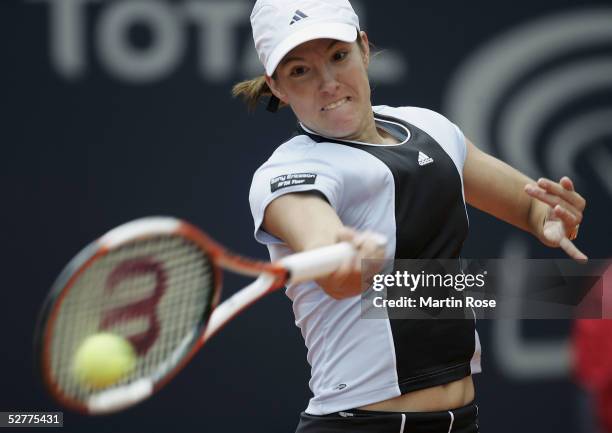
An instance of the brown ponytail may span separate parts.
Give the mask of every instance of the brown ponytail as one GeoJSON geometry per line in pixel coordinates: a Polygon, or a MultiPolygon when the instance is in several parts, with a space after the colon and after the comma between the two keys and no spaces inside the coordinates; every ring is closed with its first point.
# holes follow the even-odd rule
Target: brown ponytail
{"type": "MultiPolygon", "coordinates": [[[[273,95],[263,75],[262,75],[253,79],[240,82],[234,85],[232,89],[232,95],[235,97],[240,97],[245,101],[248,106],[250,111],[254,111],[261,98],[269,97],[273,95]]],[[[286,105],[281,102],[280,107],[286,105]]]]}

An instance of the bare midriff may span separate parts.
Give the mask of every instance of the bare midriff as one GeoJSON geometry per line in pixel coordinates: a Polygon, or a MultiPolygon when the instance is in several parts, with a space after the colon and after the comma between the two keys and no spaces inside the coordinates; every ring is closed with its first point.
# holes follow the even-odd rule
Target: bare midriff
{"type": "Polygon", "coordinates": [[[394,398],[360,407],[358,409],[377,411],[402,412],[426,412],[450,410],[464,406],[472,402],[475,394],[473,382],[471,375],[464,378],[450,383],[410,392],[394,398]]]}

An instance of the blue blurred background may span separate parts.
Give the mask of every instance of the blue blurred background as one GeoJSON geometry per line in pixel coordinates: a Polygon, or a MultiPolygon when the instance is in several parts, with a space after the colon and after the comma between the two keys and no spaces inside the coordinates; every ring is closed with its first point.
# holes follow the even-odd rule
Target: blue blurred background
{"type": "MultiPolygon", "coordinates": [[[[0,146],[0,221],[2,245],[1,329],[3,343],[0,379],[0,411],[60,410],[43,389],[33,363],[32,337],[37,313],[50,286],[65,263],[84,245],[117,224],[145,215],[174,215],[198,224],[227,246],[245,255],[267,258],[267,250],[255,242],[247,197],[252,173],[292,131],[296,120],[288,109],[273,115],[261,107],[253,114],[229,94],[233,83],[262,73],[250,34],[249,17],[252,0],[3,0],[0,4],[1,101],[0,146]]],[[[608,1],[574,0],[521,0],[514,2],[404,2],[363,0],[353,3],[370,38],[380,51],[370,68],[374,104],[423,106],[443,113],[462,128],[477,145],[533,177],[570,175],[589,203],[577,244],[592,258],[612,257],[610,218],[612,191],[612,4],[608,1]]],[[[91,418],[65,412],[64,431],[113,432],[292,432],[309,397],[309,369],[301,336],[293,321],[290,301],[281,293],[268,297],[231,323],[156,397],[119,415],[91,418]]],[[[595,432],[584,396],[572,381],[568,339],[571,323],[564,321],[480,321],[484,373],[476,377],[482,432],[595,432]]],[[[463,257],[563,257],[562,252],[541,246],[531,236],[470,208],[470,230],[463,257]]],[[[228,278],[224,296],[238,289],[241,280],[228,278]]]]}

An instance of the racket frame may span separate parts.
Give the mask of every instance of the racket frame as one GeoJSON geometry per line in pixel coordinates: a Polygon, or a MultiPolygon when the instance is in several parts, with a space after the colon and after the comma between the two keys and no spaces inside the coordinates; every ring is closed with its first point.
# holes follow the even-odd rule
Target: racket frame
{"type": "MultiPolygon", "coordinates": [[[[165,235],[178,235],[197,245],[208,258],[211,266],[213,284],[211,302],[195,327],[195,332],[183,355],[178,356],[179,361],[163,373],[151,378],[152,386],[149,394],[157,392],[169,382],[193,357],[205,341],[203,337],[207,327],[208,320],[220,301],[223,275],[222,267],[246,275],[255,276],[266,273],[270,287],[262,296],[281,287],[288,277],[288,271],[282,267],[268,262],[250,260],[231,253],[197,228],[189,223],[170,217],[149,217],[136,220],[117,227],[82,249],[64,268],[54,283],[45,301],[38,320],[34,339],[36,359],[45,386],[52,396],[62,405],[74,411],[86,414],[103,413],[104,410],[93,412],[87,403],[66,395],[53,377],[51,369],[51,345],[54,327],[62,304],[78,279],[95,263],[113,251],[135,241],[141,241],[165,235]]],[[[129,407],[137,402],[128,402],[129,407]]],[[[110,411],[121,410],[120,406],[110,411]]],[[[128,387],[138,380],[122,387],[128,387]]],[[[145,395],[141,400],[149,396],[145,395]]]]}

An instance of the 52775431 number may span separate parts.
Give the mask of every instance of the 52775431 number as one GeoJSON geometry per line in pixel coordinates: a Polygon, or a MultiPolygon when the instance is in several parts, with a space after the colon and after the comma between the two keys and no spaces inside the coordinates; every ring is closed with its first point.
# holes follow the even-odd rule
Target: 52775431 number
{"type": "Polygon", "coordinates": [[[63,427],[63,412],[0,412],[0,427],[63,427]]]}

